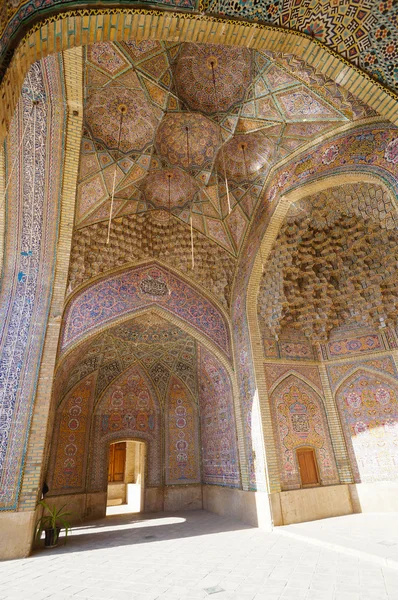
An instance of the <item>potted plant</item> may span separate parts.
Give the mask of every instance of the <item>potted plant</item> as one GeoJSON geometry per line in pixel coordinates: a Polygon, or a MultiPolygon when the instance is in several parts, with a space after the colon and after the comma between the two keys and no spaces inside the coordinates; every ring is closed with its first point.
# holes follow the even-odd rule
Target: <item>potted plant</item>
{"type": "Polygon", "coordinates": [[[70,516],[72,514],[64,510],[66,505],[64,505],[58,509],[54,506],[50,507],[43,499],[38,503],[45,508],[45,512],[37,521],[35,530],[36,532],[36,539],[40,541],[43,530],[45,533],[45,547],[49,548],[57,546],[61,529],[65,528],[65,544],[68,533],[71,529],[69,522],[65,518],[70,516]]]}

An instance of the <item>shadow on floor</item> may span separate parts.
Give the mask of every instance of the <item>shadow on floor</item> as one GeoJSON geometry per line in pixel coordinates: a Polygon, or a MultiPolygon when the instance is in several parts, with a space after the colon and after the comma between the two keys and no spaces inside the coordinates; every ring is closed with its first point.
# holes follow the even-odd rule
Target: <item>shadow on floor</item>
{"type": "Polygon", "coordinates": [[[160,541],[201,536],[210,534],[251,529],[252,527],[243,523],[219,517],[202,510],[173,513],[163,513],[145,514],[139,513],[110,516],[94,521],[85,521],[81,524],[72,528],[72,533],[68,535],[66,544],[63,543],[65,539],[62,533],[57,548],[45,549],[42,542],[33,550],[32,555],[36,556],[45,553],[47,557],[50,552],[55,555],[105,548],[151,543],[160,541]],[[208,515],[208,519],[202,519],[208,515]]]}

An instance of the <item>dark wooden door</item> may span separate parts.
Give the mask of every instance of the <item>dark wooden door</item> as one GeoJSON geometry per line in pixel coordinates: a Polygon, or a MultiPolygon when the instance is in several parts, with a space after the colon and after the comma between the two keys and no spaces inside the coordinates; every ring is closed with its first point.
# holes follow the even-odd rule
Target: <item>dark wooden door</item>
{"type": "Polygon", "coordinates": [[[299,467],[302,486],[317,485],[319,484],[319,479],[317,466],[316,462],[315,451],[311,448],[301,448],[297,450],[297,458],[299,467]]]}
{"type": "Polygon", "coordinates": [[[123,482],[124,480],[125,467],[126,457],[126,442],[121,442],[119,443],[111,444],[110,447],[109,463],[108,476],[108,482],[123,482]]]}

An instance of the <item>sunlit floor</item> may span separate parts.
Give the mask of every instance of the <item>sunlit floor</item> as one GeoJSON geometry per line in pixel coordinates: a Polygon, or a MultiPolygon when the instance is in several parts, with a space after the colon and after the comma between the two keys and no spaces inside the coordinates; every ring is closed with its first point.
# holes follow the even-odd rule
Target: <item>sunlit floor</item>
{"type": "MultiPolygon", "coordinates": [[[[284,528],[270,533],[203,511],[193,511],[175,514],[170,513],[117,515],[76,527],[66,544],[50,550],[38,549],[30,558],[0,563],[0,599],[74,599],[78,598],[156,600],[191,600],[211,597],[215,600],[398,600],[398,560],[395,568],[381,565],[370,558],[352,554],[348,547],[326,547],[318,540],[308,541],[305,530],[284,528]]],[[[342,533],[348,525],[361,536],[360,514],[334,521],[342,533]]],[[[326,526],[326,522],[318,522],[318,532],[324,528],[325,540],[333,529],[333,524],[326,526]]],[[[395,523],[384,536],[391,547],[395,523]]],[[[377,520],[376,514],[372,522],[375,529],[377,520]]],[[[364,531],[362,540],[369,539],[364,531]]]]}

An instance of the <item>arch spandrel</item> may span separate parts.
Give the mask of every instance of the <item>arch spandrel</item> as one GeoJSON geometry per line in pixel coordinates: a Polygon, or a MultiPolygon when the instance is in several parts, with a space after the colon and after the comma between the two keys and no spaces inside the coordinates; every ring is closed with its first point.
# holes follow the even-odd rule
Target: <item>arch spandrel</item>
{"type": "Polygon", "coordinates": [[[214,343],[226,356],[230,357],[229,327],[223,313],[205,296],[170,270],[155,263],[128,269],[118,274],[112,275],[84,288],[70,300],[65,311],[60,344],[61,355],[70,346],[80,340],[89,333],[93,332],[123,316],[132,315],[147,308],[159,306],[162,310],[175,316],[188,324],[214,343]]]}
{"type": "Polygon", "coordinates": [[[339,412],[354,477],[355,483],[382,481],[393,481],[397,479],[398,450],[398,385],[396,379],[386,373],[376,372],[375,370],[358,365],[339,385],[335,393],[336,402],[339,412]]]}

